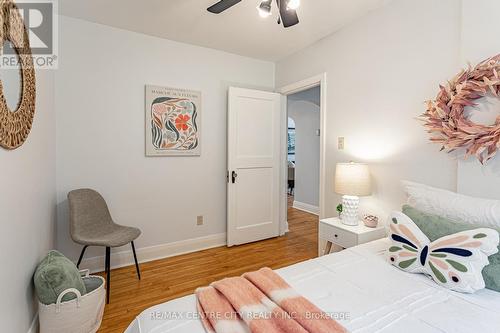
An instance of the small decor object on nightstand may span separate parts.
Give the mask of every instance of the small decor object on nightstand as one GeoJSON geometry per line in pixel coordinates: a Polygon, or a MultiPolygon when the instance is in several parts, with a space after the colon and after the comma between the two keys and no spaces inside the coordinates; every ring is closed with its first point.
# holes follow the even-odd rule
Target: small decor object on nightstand
{"type": "Polygon", "coordinates": [[[342,204],[338,204],[336,208],[336,212],[337,211],[339,215],[339,219],[342,219],[342,214],[343,208],[342,204]]]}
{"type": "Polygon", "coordinates": [[[338,163],[336,167],[335,182],[335,192],[343,195],[342,210],[342,222],[347,225],[358,225],[358,219],[359,196],[367,196],[371,194],[371,188],[370,175],[368,167],[366,164],[356,163],[351,162],[349,163],[338,163]]]}
{"type": "Polygon", "coordinates": [[[363,221],[365,225],[366,226],[372,228],[376,228],[378,224],[378,217],[373,215],[366,215],[363,217],[363,221]]]}

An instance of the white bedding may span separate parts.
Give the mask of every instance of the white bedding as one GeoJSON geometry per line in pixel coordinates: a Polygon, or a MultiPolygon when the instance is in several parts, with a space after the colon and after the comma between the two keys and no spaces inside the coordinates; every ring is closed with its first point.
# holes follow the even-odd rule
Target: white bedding
{"type": "MultiPolygon", "coordinates": [[[[383,239],[277,270],[279,274],[298,292],[313,302],[325,312],[340,316],[347,315],[347,319],[339,320],[350,332],[395,332],[416,333],[433,332],[496,333],[500,332],[500,293],[485,289],[472,294],[462,294],[444,289],[423,275],[406,273],[390,265],[385,261],[384,254],[389,243],[388,239],[383,239]]],[[[201,323],[197,318],[192,318],[196,312],[195,295],[190,295],[149,308],[141,313],[129,326],[125,333],[205,333],[201,323]]]]}

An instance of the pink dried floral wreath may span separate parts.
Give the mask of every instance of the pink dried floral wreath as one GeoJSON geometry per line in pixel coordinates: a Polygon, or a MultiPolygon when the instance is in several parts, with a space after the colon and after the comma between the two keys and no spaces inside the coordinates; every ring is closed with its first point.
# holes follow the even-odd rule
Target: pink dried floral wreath
{"type": "Polygon", "coordinates": [[[500,98],[500,54],[480,63],[476,66],[463,70],[444,86],[440,85],[440,90],[435,100],[427,101],[427,110],[421,117],[431,136],[430,141],[442,144],[442,149],[451,152],[460,148],[465,148],[465,158],[474,155],[483,164],[492,158],[500,147],[500,116],[497,117],[495,124],[491,125],[483,125],[472,122],[468,117],[467,106],[473,107],[478,105],[473,102],[484,97],[489,93],[500,98]]]}

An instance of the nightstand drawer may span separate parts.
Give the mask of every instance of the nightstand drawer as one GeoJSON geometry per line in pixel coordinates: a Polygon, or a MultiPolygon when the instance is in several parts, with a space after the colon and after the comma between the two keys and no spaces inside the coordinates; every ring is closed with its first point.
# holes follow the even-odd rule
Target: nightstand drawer
{"type": "Polygon", "coordinates": [[[320,222],[319,230],[321,237],[330,241],[345,248],[352,247],[358,245],[357,234],[329,225],[320,222]]]}

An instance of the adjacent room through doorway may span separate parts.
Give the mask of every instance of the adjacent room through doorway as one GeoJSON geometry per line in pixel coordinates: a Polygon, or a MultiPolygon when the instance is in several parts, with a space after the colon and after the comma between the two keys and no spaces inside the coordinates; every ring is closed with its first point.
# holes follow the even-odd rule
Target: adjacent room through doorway
{"type": "Polygon", "coordinates": [[[320,169],[320,129],[321,125],[320,120],[320,86],[317,86],[291,94],[287,96],[287,106],[288,128],[287,134],[288,150],[287,154],[288,174],[288,200],[289,208],[301,210],[315,215],[319,215],[319,195],[320,191],[319,187],[320,169]]]}

